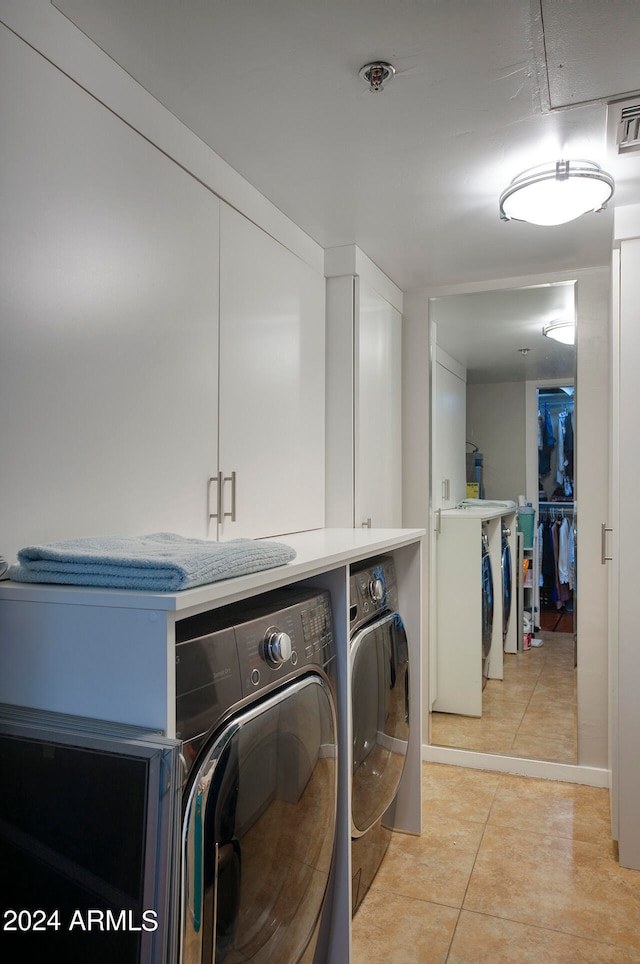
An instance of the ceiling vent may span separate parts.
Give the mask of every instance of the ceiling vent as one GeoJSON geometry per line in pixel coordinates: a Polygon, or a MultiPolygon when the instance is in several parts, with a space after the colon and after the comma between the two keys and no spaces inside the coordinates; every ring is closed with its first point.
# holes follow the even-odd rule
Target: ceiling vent
{"type": "Polygon", "coordinates": [[[618,126],[617,141],[618,153],[622,154],[633,151],[640,151],[640,102],[622,109],[620,122],[618,126]]]}

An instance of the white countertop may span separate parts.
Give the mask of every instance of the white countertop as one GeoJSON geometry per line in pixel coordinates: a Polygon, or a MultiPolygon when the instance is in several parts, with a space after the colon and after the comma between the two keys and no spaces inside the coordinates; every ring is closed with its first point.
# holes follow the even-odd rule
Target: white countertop
{"type": "Polygon", "coordinates": [[[485,505],[463,508],[442,509],[441,514],[443,518],[465,518],[486,520],[508,516],[516,513],[516,508],[510,508],[485,505]]]}
{"type": "Polygon", "coordinates": [[[215,605],[279,587],[324,571],[419,541],[425,534],[425,529],[378,529],[356,528],[340,529],[327,528],[275,537],[274,541],[285,543],[296,550],[297,557],[286,565],[177,592],[166,593],[61,585],[24,583],[7,580],[0,582],[0,600],[12,600],[126,608],[178,611],[211,603],[215,605]]]}

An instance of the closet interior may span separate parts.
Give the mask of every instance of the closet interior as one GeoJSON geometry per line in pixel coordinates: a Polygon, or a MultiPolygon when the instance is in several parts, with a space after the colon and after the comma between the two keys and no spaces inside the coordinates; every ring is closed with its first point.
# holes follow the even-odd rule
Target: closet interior
{"type": "Polygon", "coordinates": [[[575,629],[574,606],[577,521],[575,507],[574,450],[574,418],[575,412],[573,387],[538,389],[538,532],[539,614],[540,628],[546,631],[574,633],[575,629]]]}

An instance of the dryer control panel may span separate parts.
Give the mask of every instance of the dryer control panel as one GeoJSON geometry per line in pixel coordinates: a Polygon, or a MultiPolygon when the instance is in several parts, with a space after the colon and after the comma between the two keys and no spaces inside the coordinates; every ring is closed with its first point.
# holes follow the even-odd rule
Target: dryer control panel
{"type": "Polygon", "coordinates": [[[236,640],[243,695],[248,695],[280,678],[309,665],[325,666],[333,657],[334,653],[329,596],[325,591],[311,597],[307,590],[302,600],[294,601],[289,597],[280,598],[281,608],[273,607],[269,612],[255,616],[235,627],[236,640]]]}
{"type": "Polygon", "coordinates": [[[330,678],[335,652],[330,594],[306,588],[275,590],[242,602],[179,620],[176,624],[176,735],[184,741],[204,733],[231,708],[262,690],[286,680],[313,666],[320,666],[330,678]]]}
{"type": "Polygon", "coordinates": [[[394,562],[391,557],[387,556],[370,560],[351,569],[350,580],[350,634],[384,610],[397,610],[397,587],[394,562]]]}

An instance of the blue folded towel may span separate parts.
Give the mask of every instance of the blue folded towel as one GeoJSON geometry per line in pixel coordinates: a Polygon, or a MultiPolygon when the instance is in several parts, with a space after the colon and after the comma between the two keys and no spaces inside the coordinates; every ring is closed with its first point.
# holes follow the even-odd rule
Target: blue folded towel
{"type": "Polygon", "coordinates": [[[177,591],[286,564],[296,557],[296,551],[280,542],[246,539],[218,542],[183,537],[170,533],[156,533],[140,536],[88,537],[26,547],[18,551],[18,563],[9,569],[10,579],[22,582],[52,583],[156,591],[177,591]]]}

